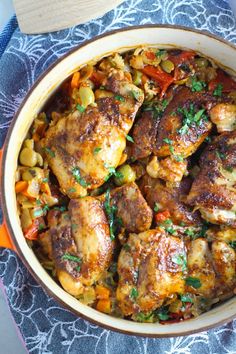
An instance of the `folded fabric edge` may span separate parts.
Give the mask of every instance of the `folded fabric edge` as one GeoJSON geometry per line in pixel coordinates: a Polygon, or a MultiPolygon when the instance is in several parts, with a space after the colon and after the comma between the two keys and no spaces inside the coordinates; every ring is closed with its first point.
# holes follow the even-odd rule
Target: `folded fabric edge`
{"type": "Polygon", "coordinates": [[[0,32],[0,59],[4,52],[11,38],[11,37],[18,25],[18,24],[15,14],[9,21],[4,28],[2,32],[1,34],[0,32]]]}

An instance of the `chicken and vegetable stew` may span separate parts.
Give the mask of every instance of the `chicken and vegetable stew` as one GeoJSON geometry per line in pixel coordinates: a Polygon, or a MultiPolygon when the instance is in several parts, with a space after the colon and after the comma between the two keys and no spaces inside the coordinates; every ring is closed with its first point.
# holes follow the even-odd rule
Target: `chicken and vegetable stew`
{"type": "Polygon", "coordinates": [[[209,310],[212,306],[233,296],[236,288],[236,81],[213,61],[189,50],[147,48],[141,47],[121,54],[117,53],[88,64],[64,82],[39,115],[35,119],[20,152],[15,186],[18,210],[24,235],[42,264],[65,290],[82,302],[110,315],[141,322],[159,322],[163,324],[189,319],[209,310]]]}

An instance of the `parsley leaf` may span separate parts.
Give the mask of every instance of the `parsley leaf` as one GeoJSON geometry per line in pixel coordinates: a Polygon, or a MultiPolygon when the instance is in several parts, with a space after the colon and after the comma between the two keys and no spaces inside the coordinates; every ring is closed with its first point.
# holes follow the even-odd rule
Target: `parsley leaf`
{"type": "Polygon", "coordinates": [[[115,95],[114,98],[119,101],[124,102],[125,100],[125,98],[123,96],[119,95],[115,95]]]}
{"type": "Polygon", "coordinates": [[[157,316],[159,320],[164,321],[169,319],[168,309],[165,305],[165,307],[160,307],[158,310],[154,311],[156,316],[157,316]]]}
{"type": "Polygon", "coordinates": [[[94,154],[98,154],[102,149],[103,148],[97,147],[95,148],[94,148],[93,152],[94,154]]]}
{"type": "Polygon", "coordinates": [[[130,295],[130,296],[134,301],[138,296],[138,292],[137,288],[133,287],[131,290],[130,295]]]}
{"type": "Polygon", "coordinates": [[[225,166],[224,169],[229,172],[232,173],[234,169],[232,168],[234,167],[229,166],[225,166]]]}
{"type": "Polygon", "coordinates": [[[223,86],[220,82],[216,87],[214,91],[213,92],[213,96],[219,97],[223,96],[222,95],[223,86]]]}
{"type": "Polygon", "coordinates": [[[133,138],[129,135],[126,135],[126,139],[130,142],[134,143],[134,142],[133,138]]]}
{"type": "Polygon", "coordinates": [[[193,104],[190,104],[189,109],[179,107],[177,110],[178,113],[182,114],[183,118],[183,123],[182,127],[178,130],[178,133],[182,135],[186,134],[191,126],[199,126],[202,122],[202,121],[207,119],[207,116],[203,113],[205,113],[205,109],[203,109],[196,111],[196,110],[193,104]]]}
{"type": "Polygon", "coordinates": [[[180,298],[182,302],[186,302],[193,303],[193,299],[188,295],[181,295],[180,298]]]}
{"type": "Polygon", "coordinates": [[[85,108],[79,104],[77,104],[76,107],[77,110],[82,113],[85,111],[85,108]]]}
{"type": "Polygon", "coordinates": [[[104,205],[105,211],[108,219],[110,232],[110,236],[111,240],[114,240],[115,238],[115,216],[117,209],[115,206],[111,205],[110,195],[110,191],[109,188],[106,192],[105,196],[105,200],[104,205]]]}
{"type": "Polygon", "coordinates": [[[73,261],[77,263],[81,263],[82,261],[82,259],[74,255],[69,254],[71,253],[66,253],[60,258],[63,260],[68,260],[73,261]]]}
{"type": "Polygon", "coordinates": [[[191,88],[192,92],[199,92],[201,91],[207,86],[205,82],[200,80],[199,81],[194,77],[193,76],[191,83],[191,88]]]}
{"type": "Polygon", "coordinates": [[[216,153],[217,157],[221,159],[222,160],[224,160],[226,158],[226,154],[221,152],[217,150],[216,149],[216,153]]]}
{"type": "Polygon", "coordinates": [[[115,177],[119,179],[123,178],[123,174],[121,172],[117,172],[115,168],[110,166],[109,165],[105,163],[104,166],[109,172],[109,174],[105,177],[104,181],[106,182],[108,181],[110,177],[114,175],[115,177]]]}
{"type": "Polygon", "coordinates": [[[55,156],[54,150],[53,152],[49,147],[45,147],[44,149],[46,153],[52,157],[56,157],[55,156]]]}
{"type": "Polygon", "coordinates": [[[164,138],[163,141],[164,142],[169,145],[172,145],[173,141],[172,140],[168,138],[164,138]]]}
{"type": "Polygon", "coordinates": [[[159,204],[155,202],[154,207],[154,211],[157,212],[158,212],[160,208],[159,204]]]}
{"type": "Polygon", "coordinates": [[[156,57],[158,57],[158,58],[167,54],[167,51],[163,49],[161,49],[156,52],[156,57]]]}
{"type": "Polygon", "coordinates": [[[191,286],[197,289],[201,287],[201,285],[202,285],[200,280],[198,278],[194,277],[188,277],[185,279],[186,285],[191,286]]]}
{"type": "Polygon", "coordinates": [[[90,185],[89,183],[88,183],[81,177],[79,168],[78,167],[74,167],[72,170],[72,174],[75,179],[82,187],[86,187],[90,185]]]}
{"type": "Polygon", "coordinates": [[[187,270],[187,259],[185,254],[177,254],[172,257],[172,262],[178,265],[182,266],[182,270],[183,272],[187,270]]]}

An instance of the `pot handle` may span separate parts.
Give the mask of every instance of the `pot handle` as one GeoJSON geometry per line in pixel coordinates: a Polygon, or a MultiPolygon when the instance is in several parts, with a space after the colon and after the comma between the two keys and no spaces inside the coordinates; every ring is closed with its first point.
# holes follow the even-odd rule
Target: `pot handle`
{"type": "MultiPolygon", "coordinates": [[[[5,222],[4,219],[2,225],[0,225],[0,247],[8,248],[13,250],[16,251],[15,247],[11,239],[9,231],[8,232],[7,227],[5,222]]],[[[0,149],[0,178],[2,178],[2,159],[3,149],[4,148],[0,149]]]]}

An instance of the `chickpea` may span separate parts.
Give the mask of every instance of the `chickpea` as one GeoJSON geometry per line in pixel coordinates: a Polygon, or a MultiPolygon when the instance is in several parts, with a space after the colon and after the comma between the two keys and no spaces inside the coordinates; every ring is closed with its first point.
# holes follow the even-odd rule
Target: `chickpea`
{"type": "Polygon", "coordinates": [[[35,168],[30,168],[26,170],[22,173],[22,179],[25,181],[29,181],[33,179],[33,178],[37,178],[38,180],[42,180],[44,177],[44,173],[42,169],[37,167],[33,167],[35,168]]]}
{"type": "Polygon", "coordinates": [[[33,150],[27,147],[23,148],[20,154],[20,163],[25,166],[30,167],[34,167],[37,163],[38,162],[37,153],[33,150]]]}
{"type": "Polygon", "coordinates": [[[129,183],[135,181],[136,177],[136,173],[135,172],[130,165],[127,164],[122,166],[117,169],[118,174],[121,174],[116,177],[115,176],[115,181],[116,185],[120,186],[126,183],[129,183]]]}
{"type": "Polygon", "coordinates": [[[79,89],[79,96],[81,103],[81,105],[85,108],[91,104],[93,104],[95,101],[95,97],[93,92],[91,88],[87,86],[81,86],[79,89]]]}

